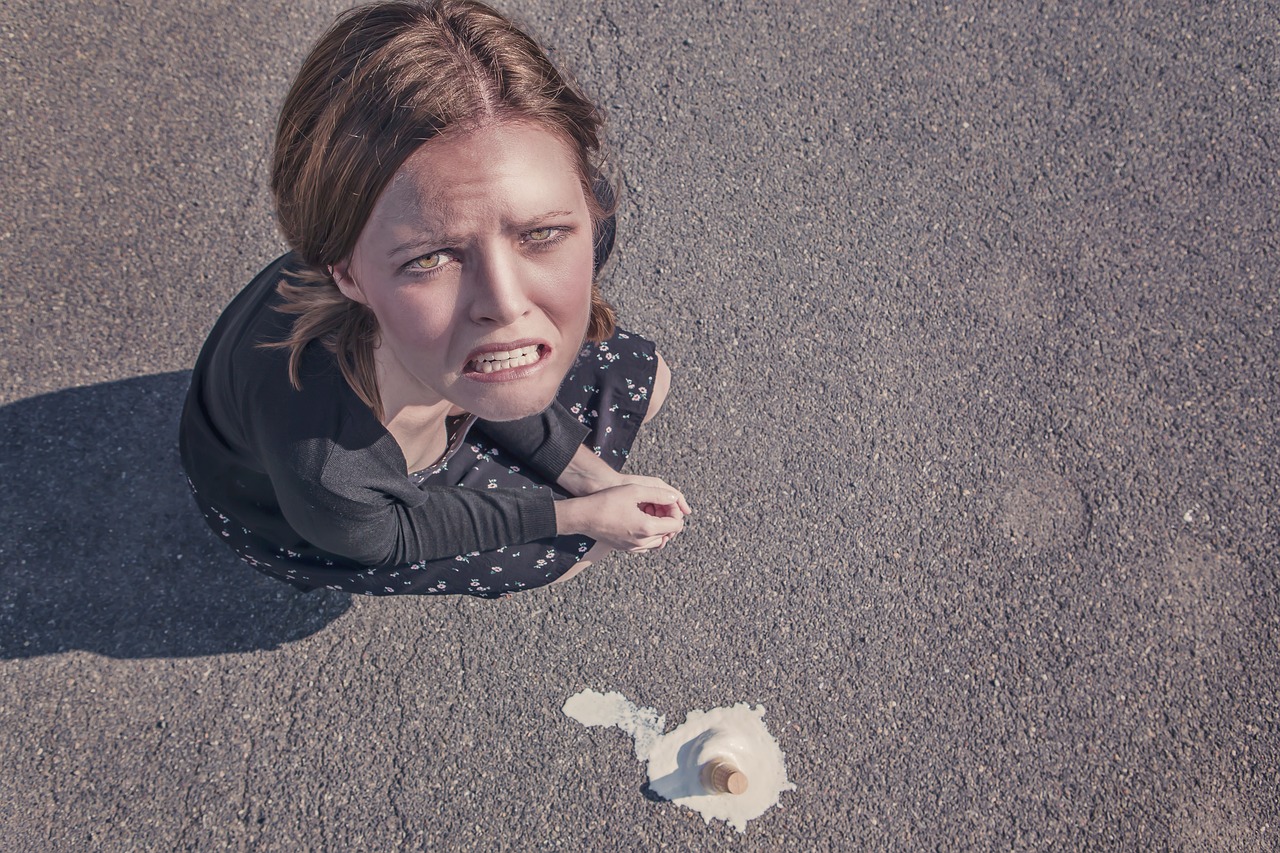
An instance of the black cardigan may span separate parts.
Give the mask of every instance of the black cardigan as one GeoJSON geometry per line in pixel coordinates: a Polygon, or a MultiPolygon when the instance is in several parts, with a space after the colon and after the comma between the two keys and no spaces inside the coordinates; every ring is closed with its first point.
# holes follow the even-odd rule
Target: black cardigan
{"type": "MultiPolygon", "coordinates": [[[[293,317],[272,309],[281,302],[275,287],[294,258],[289,253],[267,267],[231,302],[215,325],[197,361],[180,422],[181,461],[201,503],[224,514],[268,545],[312,556],[337,557],[366,566],[399,565],[527,542],[556,535],[553,495],[549,489],[472,489],[412,483],[399,445],[343,378],[334,356],[314,340],[303,352],[300,374],[302,390],[293,389],[288,377],[288,349],[264,349],[257,344],[286,339],[293,317]]],[[[588,430],[555,402],[544,412],[515,422],[476,422],[476,426],[552,483],[563,472],[588,430]]]]}

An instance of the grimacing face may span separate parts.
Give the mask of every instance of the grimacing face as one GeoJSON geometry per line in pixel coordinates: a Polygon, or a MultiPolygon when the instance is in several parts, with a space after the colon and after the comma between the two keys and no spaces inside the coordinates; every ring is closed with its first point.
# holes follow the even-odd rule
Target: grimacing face
{"type": "Polygon", "coordinates": [[[471,131],[449,134],[426,143],[406,160],[378,199],[349,259],[334,266],[334,278],[345,296],[370,307],[379,325],[379,342],[375,352],[380,394],[386,407],[452,405],[490,420],[510,420],[536,413],[549,405],[583,342],[589,318],[592,275],[592,221],[573,152],[559,136],[533,123],[500,121],[471,131]]]}

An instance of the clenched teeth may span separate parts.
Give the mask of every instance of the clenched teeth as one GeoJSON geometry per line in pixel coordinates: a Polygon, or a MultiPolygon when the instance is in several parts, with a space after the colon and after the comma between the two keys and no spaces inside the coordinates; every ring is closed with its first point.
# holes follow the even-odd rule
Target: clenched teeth
{"type": "Polygon", "coordinates": [[[513,350],[488,353],[469,363],[470,370],[486,374],[536,363],[539,359],[539,346],[533,345],[513,350]]]}

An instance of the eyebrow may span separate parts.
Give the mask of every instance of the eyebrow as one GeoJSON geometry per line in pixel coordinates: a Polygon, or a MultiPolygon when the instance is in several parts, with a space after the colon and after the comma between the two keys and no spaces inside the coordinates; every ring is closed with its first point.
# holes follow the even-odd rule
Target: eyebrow
{"type": "MultiPolygon", "coordinates": [[[[395,257],[408,250],[423,248],[430,246],[441,247],[455,244],[461,241],[462,237],[446,233],[434,234],[428,232],[418,237],[413,238],[392,248],[387,255],[389,259],[395,257]]],[[[527,220],[514,224],[514,229],[521,231],[534,229],[551,219],[571,216],[573,212],[565,210],[556,210],[537,215],[527,220]]]]}

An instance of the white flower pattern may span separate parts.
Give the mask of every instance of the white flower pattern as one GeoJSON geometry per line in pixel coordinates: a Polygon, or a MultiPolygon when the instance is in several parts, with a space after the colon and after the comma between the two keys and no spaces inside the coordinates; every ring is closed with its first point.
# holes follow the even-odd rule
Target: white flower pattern
{"type": "MultiPolygon", "coordinates": [[[[249,566],[304,589],[324,588],[364,595],[420,594],[464,594],[492,598],[542,586],[560,576],[586,554],[593,543],[588,537],[572,535],[521,545],[506,546],[484,554],[475,551],[441,559],[396,566],[359,566],[295,542],[291,547],[276,547],[208,503],[187,480],[208,524],[249,566]]],[[[557,400],[591,431],[583,442],[616,469],[621,469],[647,408],[657,364],[653,343],[620,330],[608,341],[584,346],[561,386],[557,400]]],[[[471,418],[448,437],[451,453],[433,467],[410,476],[419,485],[432,481],[468,488],[549,488],[549,484],[533,472],[503,459],[503,451],[481,434],[468,434],[471,418]]]]}

